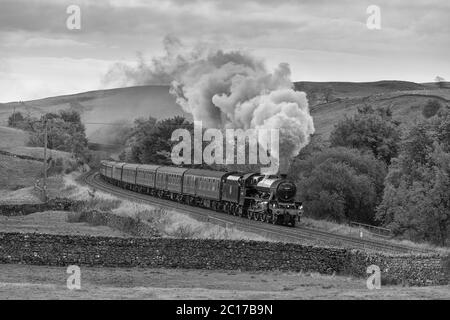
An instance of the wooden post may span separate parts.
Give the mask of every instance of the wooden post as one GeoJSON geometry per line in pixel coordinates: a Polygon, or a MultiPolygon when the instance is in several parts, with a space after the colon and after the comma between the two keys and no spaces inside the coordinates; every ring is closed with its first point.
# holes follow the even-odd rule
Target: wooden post
{"type": "Polygon", "coordinates": [[[43,187],[44,201],[47,201],[47,153],[48,133],[48,120],[46,117],[44,124],[45,128],[44,129],[44,168],[43,187]]]}

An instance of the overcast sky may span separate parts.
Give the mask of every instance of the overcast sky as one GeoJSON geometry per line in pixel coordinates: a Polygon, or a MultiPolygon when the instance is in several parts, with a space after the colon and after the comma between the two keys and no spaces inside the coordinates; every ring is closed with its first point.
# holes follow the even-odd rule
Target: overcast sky
{"type": "Polygon", "coordinates": [[[199,41],[226,49],[245,49],[266,60],[269,69],[281,62],[289,62],[293,80],[326,81],[371,81],[390,79],[430,82],[438,75],[450,80],[450,0],[421,1],[415,0],[396,1],[382,0],[327,1],[321,0],[222,0],[191,1],[187,0],[132,0],[86,1],[44,0],[38,1],[0,0],[0,102],[24,100],[102,88],[102,77],[114,62],[134,63],[138,51],[148,58],[162,54],[162,39],[168,34],[175,35],[185,43],[193,45],[199,41]],[[81,30],[70,30],[66,27],[67,7],[73,4],[81,7],[81,30]],[[378,5],[381,10],[381,30],[369,30],[366,25],[367,16],[366,10],[369,5],[378,5]]]}

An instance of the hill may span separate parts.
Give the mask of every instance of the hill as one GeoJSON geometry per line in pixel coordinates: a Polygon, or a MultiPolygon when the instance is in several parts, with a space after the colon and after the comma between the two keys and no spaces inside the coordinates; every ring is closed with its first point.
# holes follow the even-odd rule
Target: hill
{"type": "MultiPolygon", "coordinates": [[[[12,128],[0,126],[0,198],[5,198],[3,190],[14,190],[25,187],[33,186],[36,180],[42,177],[43,167],[43,162],[36,160],[45,158],[43,148],[39,147],[27,147],[28,138],[28,134],[24,131],[12,128]],[[30,160],[29,158],[24,159],[13,155],[31,157],[36,159],[30,160]]],[[[66,162],[71,160],[71,154],[66,152],[48,149],[47,157],[55,159],[62,158],[66,162]]],[[[26,193],[29,194],[31,190],[27,190],[26,193]]]]}
{"type": "Polygon", "coordinates": [[[426,89],[423,85],[418,83],[403,81],[388,81],[366,82],[311,82],[304,81],[300,82],[295,82],[295,89],[309,93],[314,92],[322,92],[327,88],[331,88],[335,98],[350,98],[366,96],[383,93],[402,91],[419,90],[426,89]]]}
{"type": "MultiPolygon", "coordinates": [[[[169,92],[169,86],[142,86],[93,91],[29,101],[5,103],[0,105],[0,124],[5,123],[14,110],[30,114],[37,115],[47,112],[71,108],[78,110],[82,115],[82,119],[86,123],[87,135],[90,141],[96,143],[108,143],[113,132],[119,132],[118,127],[130,122],[139,117],[146,117],[150,116],[160,119],[181,115],[191,119],[176,103],[175,99],[169,92]],[[113,123],[117,126],[106,125],[102,123],[113,123]]],[[[337,122],[346,116],[351,116],[360,105],[369,104],[376,106],[390,106],[393,110],[394,116],[406,125],[421,117],[422,107],[431,99],[438,99],[443,105],[450,104],[450,87],[442,89],[435,84],[429,83],[422,84],[404,81],[379,81],[375,82],[295,82],[295,89],[307,92],[317,133],[327,137],[337,122]],[[327,91],[332,93],[327,97],[327,91]]]]}
{"type": "Polygon", "coordinates": [[[15,190],[17,189],[34,185],[36,179],[40,178],[42,173],[42,162],[29,160],[25,160],[4,155],[0,154],[0,190],[5,189],[15,190]]]}
{"type": "Polygon", "coordinates": [[[28,140],[28,134],[24,131],[8,127],[4,127],[0,126],[0,150],[5,150],[19,146],[25,146],[28,140]]]}
{"type": "Polygon", "coordinates": [[[169,92],[169,86],[139,86],[132,87],[93,91],[69,95],[60,96],[28,101],[15,102],[0,104],[0,125],[6,125],[8,117],[13,113],[14,109],[19,112],[36,116],[48,112],[54,112],[61,109],[67,109],[71,108],[80,112],[83,120],[86,124],[87,136],[93,142],[103,142],[102,139],[97,139],[97,135],[101,138],[103,129],[106,126],[98,123],[115,123],[132,122],[135,118],[152,116],[158,119],[162,119],[178,115],[182,115],[189,118],[189,116],[176,104],[175,99],[169,92]]]}

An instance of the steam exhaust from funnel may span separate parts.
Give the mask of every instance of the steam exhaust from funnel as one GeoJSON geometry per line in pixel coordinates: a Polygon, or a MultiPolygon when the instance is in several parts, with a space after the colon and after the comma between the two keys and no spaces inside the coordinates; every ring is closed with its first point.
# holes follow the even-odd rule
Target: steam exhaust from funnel
{"type": "Polygon", "coordinates": [[[268,71],[263,61],[246,52],[240,51],[225,51],[200,45],[195,48],[187,48],[176,37],[165,37],[164,44],[167,53],[162,58],[153,58],[151,64],[140,63],[137,69],[127,66],[122,66],[113,70],[122,72],[127,78],[127,83],[140,84],[148,84],[163,79],[171,79],[171,92],[176,98],[177,103],[187,112],[192,114],[194,121],[201,121],[206,128],[227,129],[279,129],[279,154],[271,155],[281,160],[279,173],[287,173],[289,162],[310,141],[310,137],[314,132],[313,120],[310,114],[305,92],[296,91],[290,78],[291,72],[288,63],[280,63],[272,73],[268,71]]]}

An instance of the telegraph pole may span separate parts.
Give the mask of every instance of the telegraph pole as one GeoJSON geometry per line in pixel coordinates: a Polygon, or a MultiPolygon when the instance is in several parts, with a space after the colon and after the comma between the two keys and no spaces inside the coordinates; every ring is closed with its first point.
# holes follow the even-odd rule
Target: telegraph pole
{"type": "Polygon", "coordinates": [[[48,120],[49,119],[45,118],[44,123],[45,128],[44,129],[44,171],[43,184],[43,188],[44,200],[47,201],[47,153],[48,133],[48,120]]]}

